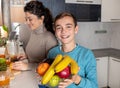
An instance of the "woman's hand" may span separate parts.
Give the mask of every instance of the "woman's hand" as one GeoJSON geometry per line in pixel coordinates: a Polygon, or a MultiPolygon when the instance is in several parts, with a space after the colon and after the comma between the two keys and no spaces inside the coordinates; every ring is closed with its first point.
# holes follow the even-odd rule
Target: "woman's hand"
{"type": "Polygon", "coordinates": [[[19,70],[27,70],[28,68],[28,63],[26,63],[21,61],[17,61],[12,64],[12,69],[19,70]]]}
{"type": "Polygon", "coordinates": [[[25,54],[21,54],[17,56],[18,60],[22,60],[27,59],[27,56],[25,54]]]}

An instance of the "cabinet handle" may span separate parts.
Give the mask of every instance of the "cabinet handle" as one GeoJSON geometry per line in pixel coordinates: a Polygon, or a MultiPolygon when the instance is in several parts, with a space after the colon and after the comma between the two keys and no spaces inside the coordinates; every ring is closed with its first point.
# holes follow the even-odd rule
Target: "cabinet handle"
{"type": "Polygon", "coordinates": [[[93,1],[88,1],[76,0],[76,2],[82,2],[89,3],[93,3],[93,1]]]}
{"type": "Polygon", "coordinates": [[[96,61],[99,61],[101,59],[96,59],[96,61]]]}
{"type": "Polygon", "coordinates": [[[114,61],[120,62],[120,60],[112,59],[114,61]]]}
{"type": "Polygon", "coordinates": [[[112,21],[120,21],[120,19],[109,19],[112,21]]]}

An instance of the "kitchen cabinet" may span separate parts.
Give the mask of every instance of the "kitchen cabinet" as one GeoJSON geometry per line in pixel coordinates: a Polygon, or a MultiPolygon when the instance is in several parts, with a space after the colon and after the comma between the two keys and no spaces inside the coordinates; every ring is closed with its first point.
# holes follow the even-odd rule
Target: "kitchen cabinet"
{"type": "Polygon", "coordinates": [[[2,15],[0,11],[0,27],[2,24],[2,15]]]}
{"type": "Polygon", "coordinates": [[[54,0],[37,0],[40,1],[49,9],[50,9],[50,10],[52,13],[53,17],[57,17],[55,16],[60,13],[65,11],[65,0],[58,0],[60,1],[54,0]]]}
{"type": "MultiPolygon", "coordinates": [[[[26,2],[30,1],[28,0],[21,0],[25,2],[20,2],[22,3],[24,4],[18,4],[19,2],[15,2],[13,3],[14,2],[10,2],[14,4],[11,5],[11,21],[14,22],[18,22],[22,23],[25,22],[24,6],[26,2]]],[[[58,1],[56,0],[37,0],[40,1],[44,4],[42,5],[44,5],[50,10],[54,18],[57,14],[58,14],[65,11],[65,0],[60,0],[58,4],[58,1]]]]}
{"type": "Polygon", "coordinates": [[[83,4],[68,3],[66,3],[65,6],[65,10],[68,12],[72,13],[76,18],[78,22],[87,22],[96,21],[100,21],[101,17],[101,5],[97,5],[83,4]]]}
{"type": "Polygon", "coordinates": [[[48,9],[52,11],[52,0],[36,0],[42,2],[44,6],[46,6],[48,8],[50,8],[48,9]]]}
{"type": "Polygon", "coordinates": [[[57,17],[55,16],[62,12],[65,12],[65,0],[61,0],[57,1],[58,0],[53,0],[52,6],[53,14],[52,13],[53,17],[57,17]]]}
{"type": "Polygon", "coordinates": [[[69,3],[82,4],[101,4],[101,0],[65,0],[65,3],[69,3]]]}
{"type": "Polygon", "coordinates": [[[106,87],[107,87],[108,83],[108,57],[98,57],[100,58],[96,58],[97,62],[97,72],[98,82],[99,88],[106,87]]]}
{"type": "Polygon", "coordinates": [[[104,22],[120,22],[120,0],[102,0],[102,8],[101,21],[104,22]]]}
{"type": "Polygon", "coordinates": [[[109,87],[112,88],[120,88],[120,59],[115,58],[111,57],[110,56],[109,69],[109,87]]]}
{"type": "Polygon", "coordinates": [[[1,0],[0,1],[0,25],[2,25],[2,12],[1,9],[2,11],[1,4],[1,0]]]}
{"type": "Polygon", "coordinates": [[[11,22],[15,22],[24,23],[25,21],[24,7],[23,5],[12,5],[11,8],[11,22]]]}

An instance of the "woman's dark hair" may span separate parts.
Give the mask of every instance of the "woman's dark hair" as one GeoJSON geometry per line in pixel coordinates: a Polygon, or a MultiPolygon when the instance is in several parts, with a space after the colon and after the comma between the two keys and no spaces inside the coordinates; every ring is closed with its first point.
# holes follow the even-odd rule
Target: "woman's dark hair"
{"type": "Polygon", "coordinates": [[[55,17],[54,22],[54,27],[56,22],[56,21],[67,16],[72,17],[76,28],[77,24],[77,21],[73,14],[67,12],[63,12],[61,13],[55,17]]]}
{"type": "Polygon", "coordinates": [[[54,34],[53,25],[53,20],[50,10],[44,6],[42,2],[38,1],[32,1],[28,2],[24,8],[24,12],[28,12],[35,15],[39,18],[42,16],[44,16],[44,21],[43,21],[46,28],[46,29],[54,34]]]}

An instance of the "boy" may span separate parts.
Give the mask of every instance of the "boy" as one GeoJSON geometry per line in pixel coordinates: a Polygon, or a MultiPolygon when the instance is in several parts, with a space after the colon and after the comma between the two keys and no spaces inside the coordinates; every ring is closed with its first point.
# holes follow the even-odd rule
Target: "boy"
{"type": "Polygon", "coordinates": [[[61,43],[61,45],[59,45],[51,49],[48,54],[48,58],[55,58],[57,54],[61,54],[64,55],[66,54],[72,57],[78,64],[80,68],[80,69],[77,75],[74,75],[70,78],[72,79],[66,79],[63,81],[59,83],[58,88],[67,88],[65,87],[70,88],[98,88],[97,78],[96,67],[96,61],[94,56],[92,52],[88,49],[83,47],[78,44],[76,44],[75,39],[75,35],[78,31],[78,27],[77,22],[75,18],[72,14],[68,13],[62,13],[60,14],[56,17],[54,22],[55,34],[57,38],[61,43]]]}

